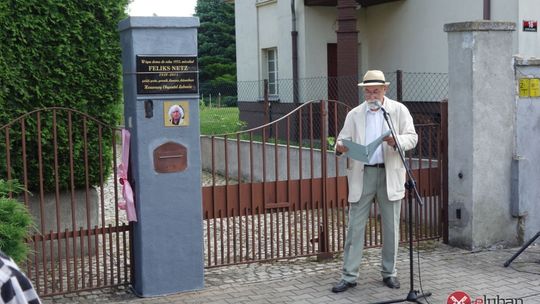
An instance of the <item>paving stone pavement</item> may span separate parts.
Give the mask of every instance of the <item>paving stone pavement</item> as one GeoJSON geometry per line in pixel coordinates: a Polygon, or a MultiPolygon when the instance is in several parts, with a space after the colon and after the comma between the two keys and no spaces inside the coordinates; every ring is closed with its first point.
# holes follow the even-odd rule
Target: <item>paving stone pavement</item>
{"type": "MultiPolygon", "coordinates": [[[[380,249],[366,249],[358,285],[342,293],[334,294],[329,290],[340,278],[341,257],[318,263],[314,257],[266,263],[249,264],[207,269],[205,275],[205,288],[201,290],[151,298],[139,298],[133,295],[127,287],[112,288],[44,298],[44,303],[187,303],[193,304],[204,303],[228,304],[245,303],[255,304],[270,303],[297,303],[305,304],[328,303],[370,303],[405,298],[410,290],[408,248],[401,247],[398,258],[398,274],[401,284],[401,290],[392,290],[383,285],[380,275],[380,249]]],[[[456,291],[466,292],[473,299],[472,304],[478,298],[484,301],[475,303],[540,303],[540,245],[529,246],[507,269],[503,265],[519,248],[502,249],[498,248],[474,252],[452,247],[436,242],[422,242],[419,250],[414,255],[415,290],[422,289],[434,295],[428,297],[429,303],[454,303],[446,301],[450,294],[456,291]],[[422,284],[418,281],[418,257],[419,255],[422,284]]]]}

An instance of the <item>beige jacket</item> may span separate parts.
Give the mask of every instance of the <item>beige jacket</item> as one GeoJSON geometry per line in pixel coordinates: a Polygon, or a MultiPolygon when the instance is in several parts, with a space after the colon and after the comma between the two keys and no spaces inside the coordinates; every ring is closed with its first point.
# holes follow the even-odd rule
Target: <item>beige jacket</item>
{"type": "MultiPolygon", "coordinates": [[[[385,97],[383,104],[391,119],[395,128],[399,143],[404,151],[412,149],[416,146],[418,138],[417,134],[414,128],[413,119],[408,110],[403,104],[385,97]]],[[[385,166],[388,198],[393,201],[402,199],[405,195],[406,170],[400,158],[398,151],[383,142],[382,144],[385,166]]],[[[346,117],[343,128],[338,136],[338,143],[342,139],[350,138],[355,142],[365,145],[365,130],[366,102],[363,103],[351,110],[346,117]]],[[[364,163],[351,159],[349,167],[347,171],[349,191],[348,198],[348,202],[357,202],[360,198],[362,193],[363,183],[364,163]]]]}

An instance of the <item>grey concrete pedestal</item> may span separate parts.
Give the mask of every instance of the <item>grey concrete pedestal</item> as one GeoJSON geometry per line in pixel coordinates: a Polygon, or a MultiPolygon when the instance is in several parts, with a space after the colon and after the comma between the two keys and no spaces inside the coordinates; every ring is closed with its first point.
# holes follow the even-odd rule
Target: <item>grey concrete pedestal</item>
{"type": "Polygon", "coordinates": [[[173,72],[184,71],[180,58],[189,57],[196,59],[198,18],[164,17],[131,17],[119,23],[121,42],[124,80],[125,124],[131,135],[131,173],[134,183],[135,199],[138,221],[134,224],[133,248],[134,266],[133,289],[139,295],[145,297],[156,296],[203,288],[204,282],[200,141],[198,95],[198,88],[189,92],[182,89],[187,82],[167,80],[178,76],[173,72]],[[172,104],[182,104],[186,117],[181,124],[172,125],[168,117],[172,104]],[[137,88],[138,75],[146,77],[155,71],[166,75],[156,74],[160,81],[143,83],[151,86],[137,88]],[[156,161],[155,150],[165,145],[173,148],[181,146],[186,149],[170,154],[159,154],[156,161]],[[140,69],[141,57],[148,58],[156,57],[156,64],[146,64],[149,71],[143,73],[140,69]],[[168,163],[160,169],[156,169],[156,162],[168,163]],[[170,83],[159,90],[153,88],[162,85],[162,81],[170,83]],[[182,159],[186,162],[177,166],[176,160],[182,159]]]}
{"type": "Polygon", "coordinates": [[[450,244],[472,249],[487,247],[497,244],[508,245],[517,243],[517,220],[511,216],[511,171],[514,137],[514,94],[512,58],[512,33],[515,29],[515,24],[508,22],[475,21],[449,24],[444,25],[444,30],[448,32],[449,56],[449,103],[448,132],[449,152],[449,208],[448,212],[450,244]]]}

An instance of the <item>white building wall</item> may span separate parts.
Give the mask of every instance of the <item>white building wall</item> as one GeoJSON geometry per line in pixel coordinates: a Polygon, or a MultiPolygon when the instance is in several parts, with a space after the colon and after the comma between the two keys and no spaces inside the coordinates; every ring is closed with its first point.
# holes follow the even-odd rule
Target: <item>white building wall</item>
{"type": "Polygon", "coordinates": [[[300,100],[305,101],[328,98],[328,92],[327,77],[328,72],[327,61],[327,43],[337,43],[336,31],[337,27],[336,19],[337,11],[336,7],[305,7],[305,20],[302,35],[306,44],[302,48],[299,56],[305,59],[305,63],[300,67],[299,82],[300,100]]]}
{"type": "MultiPolygon", "coordinates": [[[[284,28],[284,25],[279,21],[284,17],[279,13],[281,13],[278,8],[278,2],[272,2],[274,3],[263,5],[257,6],[257,10],[259,22],[259,45],[261,49],[265,48],[278,47],[279,43],[278,42],[279,35],[284,28]]],[[[279,53],[281,50],[278,50],[279,53]]]]}
{"type": "MultiPolygon", "coordinates": [[[[400,69],[405,72],[430,73],[448,73],[448,48],[446,34],[443,30],[443,24],[464,21],[481,20],[483,16],[483,1],[457,0],[405,0],[367,7],[358,9],[359,53],[360,78],[366,70],[375,68],[390,72],[400,69]]],[[[280,84],[280,98],[284,101],[292,100],[292,80],[291,0],[236,0],[235,4],[237,45],[237,65],[239,82],[262,80],[261,48],[277,47],[280,84]]],[[[315,84],[316,80],[304,81],[303,79],[323,78],[327,76],[327,43],[336,43],[337,17],[337,7],[305,7],[302,0],[296,0],[296,6],[299,55],[298,61],[300,84],[300,100],[326,97],[326,86],[315,84]]],[[[522,32],[521,21],[531,19],[536,20],[540,19],[540,0],[491,0],[491,20],[517,22],[519,30],[514,33],[514,51],[523,55],[540,57],[540,42],[539,33],[522,32]]]]}
{"type": "Polygon", "coordinates": [[[337,11],[336,7],[305,7],[306,16],[305,17],[304,34],[306,47],[303,51],[303,55],[306,59],[306,62],[310,63],[302,67],[304,77],[318,77],[327,75],[327,43],[337,43],[337,38],[336,33],[337,25],[336,21],[337,11]]]}
{"type": "MultiPolygon", "coordinates": [[[[293,97],[292,78],[292,40],[291,36],[292,26],[292,21],[290,5],[290,1],[270,1],[262,2],[267,4],[258,4],[257,9],[259,21],[259,54],[262,55],[261,49],[277,47],[278,69],[278,77],[279,97],[282,102],[292,102],[293,97]]],[[[262,80],[266,78],[264,74],[265,69],[262,67],[267,63],[263,60],[259,60],[260,68],[259,79],[262,80]]]]}
{"type": "MultiPolygon", "coordinates": [[[[512,1],[504,0],[491,0],[491,20],[496,21],[508,21],[516,23],[516,30],[519,26],[519,10],[522,5],[523,0],[512,1]]],[[[519,47],[519,31],[513,32],[513,53],[516,54],[520,52],[519,47]]],[[[540,9],[540,1],[533,0],[537,2],[536,9],[540,9]]]]}
{"type": "Polygon", "coordinates": [[[518,53],[523,57],[533,57],[540,58],[540,32],[523,32],[523,20],[535,20],[540,22],[540,1],[536,0],[519,0],[519,14],[517,22],[518,41],[516,42],[519,44],[518,53]]]}
{"type": "Polygon", "coordinates": [[[458,0],[449,1],[445,0],[407,0],[379,5],[360,9],[367,11],[362,23],[363,27],[358,30],[367,33],[367,40],[364,44],[367,49],[368,57],[368,63],[364,68],[369,69],[377,68],[386,71],[393,71],[399,69],[410,72],[439,72],[446,73],[448,69],[448,51],[447,38],[442,26],[447,23],[482,19],[482,1],[458,0]]]}
{"type": "Polygon", "coordinates": [[[236,46],[237,70],[237,79],[240,81],[253,81],[258,80],[259,70],[259,61],[258,26],[258,15],[256,7],[252,1],[235,1],[235,24],[236,46]]]}
{"type": "Polygon", "coordinates": [[[236,1],[235,6],[235,22],[236,50],[238,90],[238,101],[254,101],[259,99],[259,89],[256,83],[260,75],[259,65],[260,55],[258,38],[259,34],[258,30],[259,26],[258,15],[257,9],[254,3],[248,3],[248,1],[236,1]]]}
{"type": "MultiPolygon", "coordinates": [[[[263,49],[276,47],[278,59],[278,79],[285,79],[292,78],[292,71],[290,67],[291,55],[291,41],[290,37],[291,25],[290,7],[286,6],[288,1],[268,1],[243,0],[235,2],[236,53],[237,61],[238,101],[249,101],[260,100],[263,95],[262,80],[266,78],[264,65],[267,63],[262,60],[263,49]]],[[[280,88],[280,96],[292,96],[292,89],[283,84],[280,88]]]]}

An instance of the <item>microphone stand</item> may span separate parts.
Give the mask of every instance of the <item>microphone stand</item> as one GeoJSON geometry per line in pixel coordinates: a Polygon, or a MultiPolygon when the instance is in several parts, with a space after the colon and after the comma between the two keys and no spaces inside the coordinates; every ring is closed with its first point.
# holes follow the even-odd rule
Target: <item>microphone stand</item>
{"type": "Polygon", "coordinates": [[[528,242],[523,245],[522,246],[513,256],[504,263],[504,267],[508,267],[512,262],[512,261],[516,258],[540,236],[540,230],[535,236],[531,238],[528,242]]]}
{"type": "Polygon", "coordinates": [[[413,239],[412,218],[413,214],[412,210],[413,190],[416,196],[417,203],[421,206],[423,205],[423,201],[416,186],[416,183],[411,170],[406,161],[404,153],[398,141],[393,124],[390,119],[389,115],[382,105],[380,108],[383,112],[384,118],[390,130],[395,143],[401,159],[406,169],[408,179],[405,186],[408,192],[407,198],[408,204],[408,234],[409,238],[410,280],[410,289],[406,298],[390,300],[376,303],[381,304],[393,303],[408,302],[423,303],[418,300],[433,295],[429,292],[423,294],[419,291],[414,289],[414,282],[413,249],[413,239]]]}

